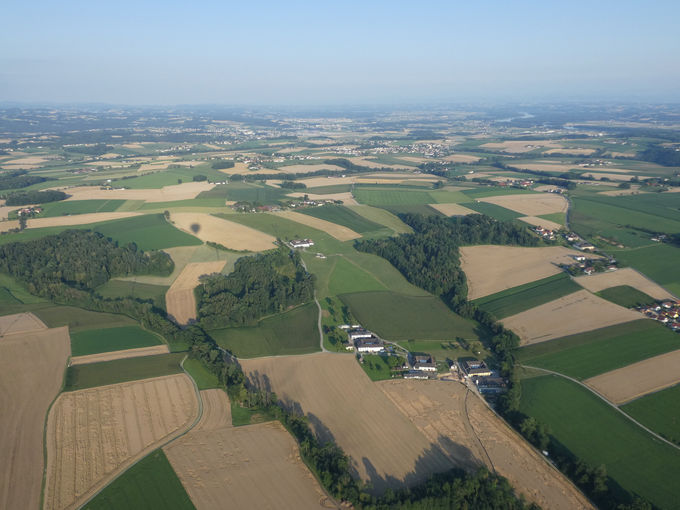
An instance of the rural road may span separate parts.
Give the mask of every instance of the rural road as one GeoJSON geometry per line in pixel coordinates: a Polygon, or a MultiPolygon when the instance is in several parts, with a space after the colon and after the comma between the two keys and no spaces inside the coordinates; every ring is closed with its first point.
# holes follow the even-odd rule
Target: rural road
{"type": "Polygon", "coordinates": [[[629,420],[650,434],[655,438],[680,451],[680,446],[677,445],[667,440],[658,434],[648,428],[623,411],[617,406],[608,400],[602,395],[582,382],[578,380],[560,373],[553,371],[537,367],[526,365],[519,365],[519,366],[543,372],[561,377],[571,381],[577,384],[591,392],[629,420]]]}
{"type": "MultiPolygon", "coordinates": [[[[317,306],[318,310],[318,320],[317,324],[319,333],[320,341],[320,348],[322,352],[332,352],[325,348],[324,343],[324,339],[322,325],[322,309],[319,301],[318,301],[316,289],[314,291],[314,300],[317,306]]],[[[301,256],[300,258],[301,264],[305,270],[309,273],[306,265],[301,256]]]]}

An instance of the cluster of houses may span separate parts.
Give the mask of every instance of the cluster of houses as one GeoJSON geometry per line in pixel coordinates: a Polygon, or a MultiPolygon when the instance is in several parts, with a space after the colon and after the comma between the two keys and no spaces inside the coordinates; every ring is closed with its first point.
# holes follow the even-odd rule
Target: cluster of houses
{"type": "Polygon", "coordinates": [[[638,307],[637,309],[649,318],[660,322],[670,327],[673,331],[680,332],[680,302],[677,302],[668,300],[654,305],[638,307]]]}
{"type": "Polygon", "coordinates": [[[589,275],[600,272],[609,272],[616,271],[618,268],[616,259],[611,258],[606,260],[599,258],[588,258],[583,255],[573,255],[572,258],[576,261],[572,264],[561,264],[561,267],[571,274],[576,275],[582,274],[589,275]]]}
{"type": "Polygon", "coordinates": [[[536,226],[531,229],[533,231],[538,235],[543,238],[552,241],[556,239],[556,235],[557,235],[556,231],[550,229],[544,228],[540,226],[536,226]]]}
{"type": "Polygon", "coordinates": [[[463,376],[473,382],[481,394],[496,394],[505,392],[507,389],[507,381],[501,377],[494,371],[489,368],[484,361],[475,359],[462,362],[458,364],[463,376]]]}
{"type": "Polygon", "coordinates": [[[40,214],[43,210],[43,208],[38,206],[33,206],[35,207],[28,207],[22,208],[16,211],[17,215],[20,216],[33,216],[37,214],[40,214]]]}
{"type": "Polygon", "coordinates": [[[528,188],[534,184],[534,180],[522,179],[507,179],[506,181],[498,181],[497,186],[503,187],[507,187],[528,188]]]}
{"type": "Polygon", "coordinates": [[[347,340],[342,342],[346,350],[353,351],[360,353],[368,353],[375,354],[385,351],[385,343],[371,332],[365,329],[359,324],[350,325],[348,324],[339,325],[339,329],[344,330],[347,334],[347,340]]]}
{"type": "Polygon", "coordinates": [[[337,204],[338,202],[337,200],[329,199],[317,200],[313,200],[307,198],[297,201],[292,201],[287,204],[287,206],[294,209],[297,208],[311,207],[322,206],[328,204],[337,204]]]}
{"type": "Polygon", "coordinates": [[[295,239],[288,242],[289,246],[294,249],[307,248],[313,246],[314,246],[315,243],[310,239],[307,238],[303,239],[295,239]]]}

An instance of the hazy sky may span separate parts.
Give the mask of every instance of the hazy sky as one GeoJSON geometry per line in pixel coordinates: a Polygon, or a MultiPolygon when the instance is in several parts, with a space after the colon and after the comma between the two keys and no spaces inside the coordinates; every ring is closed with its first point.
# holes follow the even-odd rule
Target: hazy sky
{"type": "Polygon", "coordinates": [[[153,1],[4,1],[0,37],[0,101],[100,102],[136,104],[310,104],[459,102],[485,100],[623,99],[666,101],[680,101],[680,1],[639,0],[541,1],[444,1],[440,2],[360,1],[195,2],[153,1]]]}

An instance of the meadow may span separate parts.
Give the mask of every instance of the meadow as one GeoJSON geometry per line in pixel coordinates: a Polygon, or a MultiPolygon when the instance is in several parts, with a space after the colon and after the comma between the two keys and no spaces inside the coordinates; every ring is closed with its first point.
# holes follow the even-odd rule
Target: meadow
{"type": "Polygon", "coordinates": [[[167,354],[123,359],[98,363],[70,366],[66,372],[66,379],[64,391],[74,391],[97,386],[101,386],[174,374],[183,373],[179,363],[187,355],[184,353],[167,354]]]}
{"type": "Polygon", "coordinates": [[[157,250],[179,246],[189,246],[203,244],[200,240],[193,236],[177,229],[167,222],[163,214],[151,214],[97,224],[89,226],[94,230],[124,245],[133,242],[142,250],[157,250]]]}
{"type": "Polygon", "coordinates": [[[144,174],[140,176],[117,181],[113,184],[124,186],[131,189],[157,189],[166,186],[177,185],[179,181],[186,182],[192,182],[194,176],[199,174],[204,175],[211,181],[221,181],[226,180],[226,176],[222,173],[212,169],[206,165],[202,165],[191,169],[185,166],[177,168],[169,168],[162,170],[144,174]]]}
{"type": "Polygon", "coordinates": [[[462,358],[470,358],[487,359],[490,355],[489,351],[483,347],[481,341],[464,342],[465,346],[457,341],[417,340],[408,340],[396,342],[402,347],[412,353],[425,353],[433,355],[438,361],[455,360],[462,358]]]}
{"type": "Polygon", "coordinates": [[[33,313],[41,319],[47,326],[51,328],[63,326],[68,326],[71,333],[94,328],[110,328],[122,326],[131,326],[139,324],[136,321],[125,315],[91,311],[76,307],[57,305],[52,305],[33,310],[33,313]]]}
{"type": "Polygon", "coordinates": [[[153,301],[154,305],[159,308],[165,309],[165,295],[170,286],[149,284],[126,280],[111,279],[104,285],[97,287],[96,292],[100,295],[107,298],[132,297],[137,299],[153,301]]]}
{"type": "Polygon", "coordinates": [[[638,421],[668,440],[680,445],[680,385],[677,385],[642,397],[622,406],[621,409],[638,421]]]}
{"type": "Polygon", "coordinates": [[[32,304],[45,302],[44,299],[29,293],[25,286],[7,274],[0,273],[0,304],[32,304]]]}
{"type": "Polygon", "coordinates": [[[485,202],[468,202],[460,204],[478,213],[487,215],[502,221],[511,221],[521,217],[523,215],[509,209],[493,204],[485,202]]]}
{"type": "Polygon", "coordinates": [[[426,204],[435,202],[432,196],[426,191],[419,190],[397,189],[386,188],[380,189],[361,187],[355,187],[354,194],[356,200],[360,203],[373,206],[394,206],[426,204]]]}
{"type": "Polygon", "coordinates": [[[369,220],[349,209],[340,205],[325,205],[320,207],[308,207],[297,210],[297,212],[321,219],[344,226],[358,233],[364,233],[384,229],[384,226],[369,220]]]}
{"type": "Polygon", "coordinates": [[[480,298],[473,301],[477,306],[501,319],[529,309],[544,303],[554,300],[571,293],[581,290],[580,286],[571,279],[567,274],[562,272],[552,276],[522,285],[480,298]]]}
{"type": "Polygon", "coordinates": [[[199,360],[191,358],[187,358],[183,363],[183,367],[195,381],[199,389],[202,390],[222,387],[217,376],[206,369],[204,364],[199,360]]]}
{"type": "Polygon", "coordinates": [[[656,245],[632,250],[622,250],[614,253],[617,259],[627,265],[632,266],[676,295],[680,295],[680,264],[677,263],[680,258],[680,248],[667,244],[654,244],[656,245]]]}
{"type": "Polygon", "coordinates": [[[75,200],[71,201],[67,201],[53,202],[42,205],[43,211],[36,217],[50,217],[88,213],[105,212],[114,212],[126,202],[126,200],[75,200]]]}
{"type": "Polygon", "coordinates": [[[392,372],[387,361],[387,356],[365,354],[363,357],[363,363],[361,363],[361,367],[372,381],[377,381],[391,379],[392,377],[392,372]]]}
{"type": "Polygon", "coordinates": [[[626,308],[633,308],[637,306],[647,305],[655,303],[656,300],[652,297],[643,292],[628,285],[621,285],[619,286],[611,287],[598,292],[596,294],[601,297],[626,308]]]}
{"type": "MultiPolygon", "coordinates": [[[[680,452],[658,441],[589,391],[559,376],[541,376],[522,380],[522,398],[520,411],[547,425],[551,431],[551,435],[569,452],[592,466],[605,465],[609,476],[630,494],[637,493],[659,508],[665,509],[676,508],[680,495],[680,486],[676,481],[680,466],[680,452]]],[[[552,454],[567,452],[551,450],[552,454]]]]}
{"type": "Polygon", "coordinates": [[[388,290],[387,288],[366,271],[359,265],[342,256],[334,257],[331,263],[333,264],[330,276],[328,289],[329,293],[336,296],[342,294],[356,292],[388,290]]]}
{"type": "Polygon", "coordinates": [[[240,183],[231,183],[225,187],[226,199],[230,201],[240,202],[243,201],[253,203],[257,203],[261,205],[273,205],[284,199],[286,194],[292,190],[289,190],[256,184],[240,183]]]}
{"type": "Polygon", "coordinates": [[[363,205],[356,206],[349,206],[349,209],[364,217],[368,220],[379,224],[392,230],[396,234],[407,233],[411,233],[413,230],[392,213],[384,209],[363,205]]]}
{"type": "Polygon", "coordinates": [[[477,340],[476,324],[455,314],[440,300],[433,296],[410,296],[389,292],[374,291],[344,294],[339,296],[362,325],[385,339],[395,341],[412,339],[421,340],[452,340],[459,337],[469,340],[477,340]]]}
{"type": "Polygon", "coordinates": [[[637,321],[621,324],[524,347],[517,351],[517,357],[520,363],[555,371],[579,379],[584,379],[616,369],[644,359],[675,350],[680,348],[680,336],[661,324],[647,319],[642,319],[637,321]]]}
{"type": "Polygon", "coordinates": [[[158,336],[137,326],[125,326],[121,327],[100,329],[92,329],[71,333],[71,348],[72,356],[80,356],[92,354],[159,345],[163,343],[158,336]]]}
{"type": "Polygon", "coordinates": [[[196,510],[194,506],[177,476],[162,450],[158,448],[126,471],[103,490],[82,508],[88,510],[117,510],[123,508],[159,508],[177,510],[196,510]]]}
{"type": "Polygon", "coordinates": [[[235,355],[240,358],[251,358],[264,356],[304,354],[319,351],[319,333],[317,325],[318,309],[315,303],[310,303],[286,312],[263,319],[255,327],[228,328],[212,330],[208,332],[220,346],[231,351],[235,355]]]}

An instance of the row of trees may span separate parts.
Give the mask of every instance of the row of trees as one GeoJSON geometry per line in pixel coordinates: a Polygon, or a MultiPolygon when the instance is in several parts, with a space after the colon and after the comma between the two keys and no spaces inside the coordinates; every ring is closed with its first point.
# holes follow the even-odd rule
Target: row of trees
{"type": "Polygon", "coordinates": [[[31,175],[30,176],[26,170],[17,170],[13,171],[7,171],[0,173],[0,190],[7,190],[23,188],[39,183],[44,182],[49,179],[41,176],[31,175]]]}
{"type": "Polygon", "coordinates": [[[18,192],[9,194],[6,198],[6,205],[11,206],[19,206],[31,204],[40,204],[64,200],[69,196],[65,192],[54,190],[38,191],[34,191],[18,192]]]}

